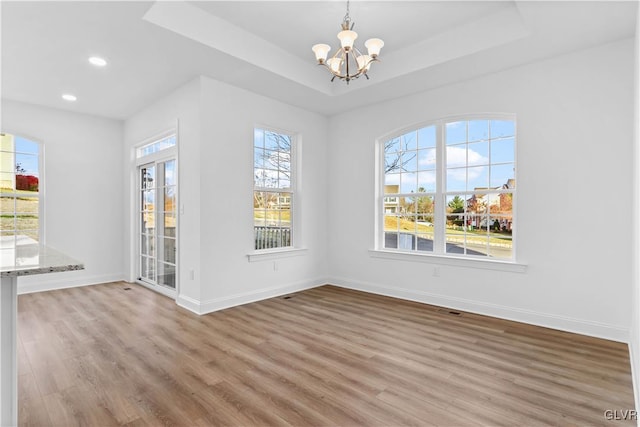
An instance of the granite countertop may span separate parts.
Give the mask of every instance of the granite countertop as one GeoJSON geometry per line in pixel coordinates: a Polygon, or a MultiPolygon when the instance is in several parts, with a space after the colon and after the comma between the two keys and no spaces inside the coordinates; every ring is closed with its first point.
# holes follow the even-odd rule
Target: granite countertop
{"type": "Polygon", "coordinates": [[[0,277],[12,277],[60,272],[78,270],[84,269],[84,264],[50,247],[34,243],[20,244],[0,245],[0,277]]]}

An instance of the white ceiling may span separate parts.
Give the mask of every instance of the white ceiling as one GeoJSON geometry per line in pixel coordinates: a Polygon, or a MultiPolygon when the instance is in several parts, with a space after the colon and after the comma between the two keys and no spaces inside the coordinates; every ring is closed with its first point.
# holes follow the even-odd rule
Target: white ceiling
{"type": "Polygon", "coordinates": [[[101,2],[91,1],[1,2],[1,89],[3,98],[119,119],[125,119],[198,75],[205,75],[313,111],[329,115],[368,104],[443,85],[540,59],[634,36],[637,1],[572,1],[568,2],[520,1],[397,1],[352,1],[350,14],[359,35],[357,43],[361,46],[368,37],[379,37],[385,41],[379,63],[373,64],[369,80],[359,79],[347,86],[342,82],[331,82],[328,72],[315,64],[311,45],[322,42],[337,47],[336,35],[346,10],[346,1],[221,1],[101,2]],[[98,70],[86,61],[90,55],[104,56],[110,63],[107,67],[98,70]],[[75,104],[63,101],[60,94],[69,92],[79,97],[75,104]]]}

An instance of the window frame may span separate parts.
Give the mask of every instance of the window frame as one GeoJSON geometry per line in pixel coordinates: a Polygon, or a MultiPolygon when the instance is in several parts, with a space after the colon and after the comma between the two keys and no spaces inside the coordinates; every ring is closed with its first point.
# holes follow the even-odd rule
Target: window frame
{"type": "MultiPolygon", "coordinates": [[[[43,141],[39,139],[26,134],[9,130],[2,130],[0,133],[4,134],[11,135],[15,138],[20,137],[38,146],[38,193],[27,197],[33,197],[38,199],[38,245],[46,245],[46,235],[45,202],[45,190],[46,186],[45,171],[45,145],[43,141]]],[[[0,196],[5,197],[17,197],[16,191],[10,193],[0,191],[0,196]]],[[[14,205],[13,215],[17,213],[14,205]]],[[[14,148],[14,156],[18,153],[14,148]]],[[[16,243],[14,234],[14,244],[16,243]]],[[[27,155],[32,153],[23,153],[27,155]]],[[[14,228],[14,232],[18,230],[14,228]]],[[[15,164],[15,156],[14,161],[15,164]]]]}
{"type": "Polygon", "coordinates": [[[300,206],[300,191],[300,168],[301,136],[299,132],[292,131],[266,125],[257,124],[252,127],[251,150],[251,180],[252,192],[251,217],[253,233],[251,233],[251,251],[248,255],[249,262],[274,259],[305,254],[307,250],[301,247],[300,206]],[[254,200],[256,191],[279,194],[280,198],[284,192],[290,199],[289,207],[290,217],[290,245],[272,248],[256,249],[255,241],[254,200]],[[289,174],[290,188],[286,190],[280,188],[262,187],[256,186],[255,177],[255,157],[256,153],[255,134],[259,130],[288,136],[291,140],[290,151],[290,167],[289,174]]]}
{"type": "MultiPolygon", "coordinates": [[[[508,120],[514,122],[514,179],[517,184],[517,145],[518,135],[516,114],[506,113],[475,113],[445,117],[434,120],[428,120],[392,131],[376,139],[375,144],[375,195],[374,202],[375,228],[374,249],[370,250],[371,257],[428,262],[449,265],[459,265],[471,267],[523,272],[527,265],[518,262],[517,251],[517,188],[507,191],[513,195],[512,204],[512,250],[510,258],[494,258],[487,255],[457,254],[446,252],[446,241],[447,197],[456,194],[462,194],[469,197],[473,194],[478,194],[477,190],[451,191],[446,190],[447,169],[446,164],[446,127],[448,123],[478,120],[508,120]],[[403,192],[385,194],[385,143],[400,136],[431,126],[435,126],[436,174],[433,217],[434,231],[434,251],[419,251],[415,249],[385,248],[385,199],[392,197],[402,197],[403,192]]],[[[503,193],[502,189],[494,192],[503,193]]],[[[431,191],[423,194],[429,195],[431,191]]]]}

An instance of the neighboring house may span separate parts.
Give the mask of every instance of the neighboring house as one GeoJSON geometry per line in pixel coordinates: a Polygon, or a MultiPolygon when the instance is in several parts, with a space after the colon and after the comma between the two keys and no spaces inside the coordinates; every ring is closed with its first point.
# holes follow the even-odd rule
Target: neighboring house
{"type": "MultiPolygon", "coordinates": [[[[384,196],[384,213],[400,213],[399,206],[399,198],[396,196],[384,196]]],[[[384,192],[386,194],[397,194],[399,191],[399,185],[385,185],[384,192]]]]}
{"type": "MultiPolygon", "coordinates": [[[[467,225],[474,227],[487,228],[487,219],[486,214],[489,213],[493,214],[500,213],[507,216],[511,214],[512,210],[512,202],[510,194],[475,194],[466,200],[467,218],[467,225]]],[[[509,189],[515,188],[515,179],[509,179],[506,184],[499,187],[475,187],[474,191],[509,189]]],[[[499,219],[500,226],[504,230],[511,230],[512,222],[505,217],[499,219]]],[[[491,227],[496,218],[489,220],[491,227]]]]}
{"type": "Polygon", "coordinates": [[[15,143],[13,135],[5,134],[0,134],[0,171],[4,173],[0,173],[0,188],[7,189],[15,189],[15,165],[15,143]]]}
{"type": "Polygon", "coordinates": [[[289,196],[279,196],[276,201],[270,203],[270,209],[290,209],[291,203],[291,197],[289,196]]]}

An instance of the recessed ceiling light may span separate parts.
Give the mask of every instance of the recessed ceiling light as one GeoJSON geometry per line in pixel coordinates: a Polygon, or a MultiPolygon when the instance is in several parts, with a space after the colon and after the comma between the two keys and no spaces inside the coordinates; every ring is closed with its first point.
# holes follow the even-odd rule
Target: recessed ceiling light
{"type": "Polygon", "coordinates": [[[77,97],[71,94],[64,94],[63,93],[62,98],[67,101],[72,102],[77,100],[77,97]]]}
{"type": "Polygon", "coordinates": [[[107,61],[101,57],[93,56],[88,59],[91,64],[100,67],[102,67],[107,65],[107,61]]]}

